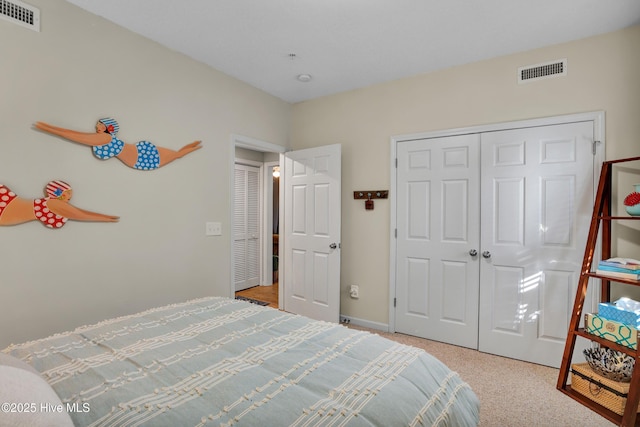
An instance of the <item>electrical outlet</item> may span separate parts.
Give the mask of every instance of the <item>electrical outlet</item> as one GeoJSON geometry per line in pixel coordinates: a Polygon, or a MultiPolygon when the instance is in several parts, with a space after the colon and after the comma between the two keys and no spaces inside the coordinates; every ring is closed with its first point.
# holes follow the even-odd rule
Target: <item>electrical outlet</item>
{"type": "Polygon", "coordinates": [[[359,297],[359,286],[357,285],[351,285],[350,290],[350,297],[356,299],[360,298],[359,297]]]}
{"type": "Polygon", "coordinates": [[[222,226],[220,222],[206,222],[206,224],[205,235],[210,236],[218,236],[222,235],[222,226]]]}

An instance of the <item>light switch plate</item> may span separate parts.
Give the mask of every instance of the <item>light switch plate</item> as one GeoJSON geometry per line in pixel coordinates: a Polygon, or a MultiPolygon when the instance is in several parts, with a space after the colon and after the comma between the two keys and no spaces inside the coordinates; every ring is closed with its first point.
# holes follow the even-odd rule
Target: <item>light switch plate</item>
{"type": "Polygon", "coordinates": [[[220,222],[206,222],[206,226],[205,235],[210,236],[218,236],[222,235],[222,226],[220,222]]]}

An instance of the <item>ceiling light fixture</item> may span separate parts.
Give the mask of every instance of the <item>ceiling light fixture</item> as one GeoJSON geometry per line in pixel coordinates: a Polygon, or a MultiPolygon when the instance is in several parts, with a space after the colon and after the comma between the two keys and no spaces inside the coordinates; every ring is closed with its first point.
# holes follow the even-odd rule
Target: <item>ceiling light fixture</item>
{"type": "Polygon", "coordinates": [[[297,80],[304,83],[308,82],[312,80],[312,76],[309,74],[300,74],[297,76],[297,80]]]}

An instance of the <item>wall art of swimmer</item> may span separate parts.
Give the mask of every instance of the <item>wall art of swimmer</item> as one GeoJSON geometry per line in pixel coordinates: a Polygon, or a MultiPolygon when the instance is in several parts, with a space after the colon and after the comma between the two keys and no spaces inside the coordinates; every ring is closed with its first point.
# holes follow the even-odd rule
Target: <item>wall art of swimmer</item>
{"type": "Polygon", "coordinates": [[[137,170],[154,170],[201,148],[201,141],[195,141],[182,147],[178,151],[158,146],[148,141],[140,141],[134,144],[127,143],[117,137],[119,126],[116,120],[107,117],[98,120],[95,126],[95,132],[87,133],[55,126],[42,122],[37,122],[34,126],[38,129],[74,142],[92,147],[93,153],[98,159],[105,160],[116,157],[126,165],[137,170]]]}
{"type": "Polygon", "coordinates": [[[11,226],[36,220],[48,228],[55,229],[62,228],[68,220],[102,222],[117,222],[120,217],[89,211],[76,207],[69,203],[73,193],[71,186],[65,182],[60,180],[49,181],[44,190],[45,198],[28,199],[17,196],[7,185],[0,184],[0,226],[11,226]]]}

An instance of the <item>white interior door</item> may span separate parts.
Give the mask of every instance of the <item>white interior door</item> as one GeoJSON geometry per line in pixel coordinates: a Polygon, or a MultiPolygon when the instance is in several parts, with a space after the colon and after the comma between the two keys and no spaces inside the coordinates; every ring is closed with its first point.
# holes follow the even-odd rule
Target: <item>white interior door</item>
{"type": "Polygon", "coordinates": [[[234,225],[233,234],[235,291],[246,289],[260,284],[260,168],[236,163],[234,173],[235,190],[234,195],[234,225]]]}
{"type": "Polygon", "coordinates": [[[477,348],[479,276],[477,251],[479,247],[479,170],[478,159],[480,135],[474,134],[404,142],[397,146],[397,216],[400,220],[397,229],[396,331],[472,348],[477,348]]]}
{"type": "Polygon", "coordinates": [[[280,250],[284,271],[284,310],[316,319],[334,322],[339,322],[340,298],[340,243],[341,221],[340,215],[341,191],[341,145],[337,144],[285,153],[281,165],[281,174],[284,174],[283,189],[284,209],[280,226],[284,231],[284,241],[280,250]]]}
{"type": "MultiPolygon", "coordinates": [[[[481,274],[479,350],[512,358],[558,367],[561,361],[593,207],[593,162],[592,145],[594,130],[592,121],[559,125],[482,133],[482,187],[481,274]]],[[[592,306],[590,298],[584,307],[592,306]]]]}
{"type": "MultiPolygon", "coordinates": [[[[594,139],[594,119],[554,125],[540,125],[512,130],[497,130],[397,142],[396,206],[397,232],[395,263],[395,331],[406,333],[517,359],[558,367],[561,361],[593,207],[594,139]]],[[[588,294],[585,307],[592,307],[594,295],[588,294]]]]}

